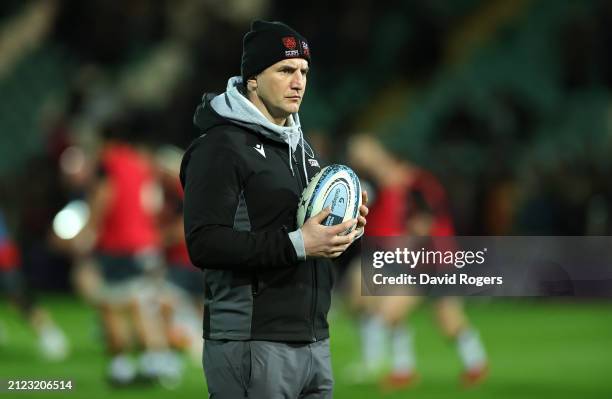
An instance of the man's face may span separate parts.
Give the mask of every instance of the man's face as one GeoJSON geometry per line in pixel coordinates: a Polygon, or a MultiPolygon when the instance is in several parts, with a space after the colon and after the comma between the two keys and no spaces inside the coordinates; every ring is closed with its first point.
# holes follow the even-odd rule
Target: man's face
{"type": "Polygon", "coordinates": [[[285,118],[290,114],[298,112],[306,88],[307,74],[309,69],[307,60],[299,58],[281,60],[269,67],[256,76],[257,84],[256,94],[266,107],[271,116],[277,118],[285,118]]]}

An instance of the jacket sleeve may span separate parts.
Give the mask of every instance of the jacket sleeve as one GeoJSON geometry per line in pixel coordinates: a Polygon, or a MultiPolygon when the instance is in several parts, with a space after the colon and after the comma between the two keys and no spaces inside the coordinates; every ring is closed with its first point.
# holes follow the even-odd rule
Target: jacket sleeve
{"type": "Polygon", "coordinates": [[[257,268],[292,267],[298,263],[297,255],[289,236],[289,232],[284,228],[273,231],[257,232],[239,231],[234,228],[234,223],[241,193],[245,178],[249,172],[238,152],[221,131],[201,138],[197,144],[186,155],[182,177],[185,191],[184,204],[184,217],[186,241],[191,261],[197,267],[203,269],[228,269],[245,270],[257,268]]]}

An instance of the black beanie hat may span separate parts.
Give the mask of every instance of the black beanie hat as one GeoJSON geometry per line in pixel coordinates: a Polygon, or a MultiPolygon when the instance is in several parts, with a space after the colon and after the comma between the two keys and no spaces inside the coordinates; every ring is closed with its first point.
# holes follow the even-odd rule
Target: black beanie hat
{"type": "Polygon", "coordinates": [[[310,51],[306,39],[290,27],[280,22],[271,22],[260,20],[256,20],[251,25],[251,30],[244,35],[243,42],[243,48],[241,68],[241,72],[244,82],[280,60],[291,58],[302,58],[310,62],[310,51]]]}

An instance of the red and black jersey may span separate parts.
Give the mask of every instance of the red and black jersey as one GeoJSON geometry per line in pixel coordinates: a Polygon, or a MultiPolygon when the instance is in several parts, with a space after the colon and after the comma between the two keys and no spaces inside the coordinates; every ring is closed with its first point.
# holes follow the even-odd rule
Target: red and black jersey
{"type": "MultiPolygon", "coordinates": [[[[170,230],[174,230],[174,224],[180,222],[182,223],[183,213],[184,192],[178,175],[163,174],[161,180],[164,193],[164,206],[160,215],[160,224],[164,230],[167,225],[170,230]]],[[[192,264],[189,255],[184,235],[184,230],[181,229],[182,235],[182,239],[166,245],[164,249],[165,256],[168,266],[172,267],[191,268],[195,268],[192,264]]]]}
{"type": "Polygon", "coordinates": [[[101,170],[111,187],[111,197],[110,202],[103,216],[100,228],[97,249],[103,252],[120,255],[133,254],[146,249],[157,248],[160,243],[159,233],[157,229],[155,212],[147,202],[153,197],[156,183],[153,171],[148,159],[127,144],[111,144],[103,151],[101,159],[101,170]]]}
{"type": "Polygon", "coordinates": [[[376,236],[380,237],[397,236],[406,235],[407,204],[407,190],[405,185],[397,185],[393,186],[383,187],[377,192],[376,201],[371,207],[367,219],[367,227],[365,231],[366,236],[376,236]]]}
{"type": "Polygon", "coordinates": [[[450,212],[450,209],[446,192],[439,180],[431,173],[423,169],[418,169],[416,176],[408,187],[406,202],[408,206],[407,212],[408,216],[416,211],[413,194],[418,194],[423,200],[425,205],[431,214],[433,219],[430,236],[435,237],[451,236],[455,234],[454,228],[450,212]]]}

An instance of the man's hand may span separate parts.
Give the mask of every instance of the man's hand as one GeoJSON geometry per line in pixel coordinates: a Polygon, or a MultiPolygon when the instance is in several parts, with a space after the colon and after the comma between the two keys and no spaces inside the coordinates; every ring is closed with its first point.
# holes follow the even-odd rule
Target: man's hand
{"type": "Polygon", "coordinates": [[[305,251],[307,257],[319,257],[334,258],[340,256],[351,244],[359,232],[355,229],[349,234],[342,236],[338,235],[358,223],[358,219],[351,219],[337,225],[331,226],[320,225],[330,213],[331,209],[329,207],[308,219],[301,228],[304,242],[305,251]]]}
{"type": "Polygon", "coordinates": [[[360,215],[358,217],[358,223],[356,227],[357,233],[356,237],[360,237],[363,233],[364,228],[367,223],[366,217],[369,213],[369,209],[367,206],[368,200],[368,196],[367,191],[363,190],[362,193],[362,204],[359,210],[360,215]]]}

